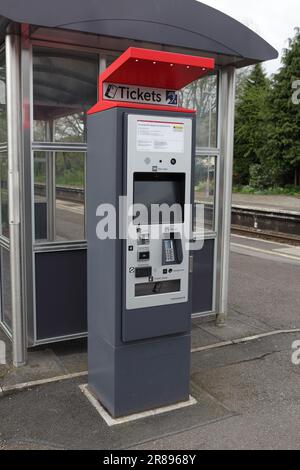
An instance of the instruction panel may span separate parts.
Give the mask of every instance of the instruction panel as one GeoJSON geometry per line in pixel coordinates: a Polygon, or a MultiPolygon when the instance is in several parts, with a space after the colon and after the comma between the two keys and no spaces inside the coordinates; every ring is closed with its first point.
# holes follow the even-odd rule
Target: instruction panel
{"type": "Polygon", "coordinates": [[[146,120],[139,120],[137,123],[137,151],[142,152],[153,152],[184,153],[184,123],[176,122],[148,121],[146,120]]]}

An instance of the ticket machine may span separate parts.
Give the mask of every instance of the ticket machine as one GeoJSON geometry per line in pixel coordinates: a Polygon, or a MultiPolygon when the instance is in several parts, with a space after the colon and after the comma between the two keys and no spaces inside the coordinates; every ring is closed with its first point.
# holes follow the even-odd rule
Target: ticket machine
{"type": "Polygon", "coordinates": [[[189,243],[192,237],[193,175],[195,140],[195,111],[179,108],[179,90],[195,80],[209,73],[214,67],[214,60],[163,52],[130,48],[105,71],[100,78],[99,102],[90,111],[88,117],[87,198],[88,246],[88,317],[89,339],[89,388],[114,418],[186,401],[189,399],[191,331],[191,256],[189,243]]]}

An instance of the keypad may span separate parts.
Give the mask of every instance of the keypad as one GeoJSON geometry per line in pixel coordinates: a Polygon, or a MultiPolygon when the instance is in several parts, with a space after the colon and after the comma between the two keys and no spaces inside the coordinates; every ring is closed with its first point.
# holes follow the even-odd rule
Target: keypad
{"type": "Polygon", "coordinates": [[[175,260],[174,253],[173,249],[166,249],[166,262],[174,262],[175,260]]]}

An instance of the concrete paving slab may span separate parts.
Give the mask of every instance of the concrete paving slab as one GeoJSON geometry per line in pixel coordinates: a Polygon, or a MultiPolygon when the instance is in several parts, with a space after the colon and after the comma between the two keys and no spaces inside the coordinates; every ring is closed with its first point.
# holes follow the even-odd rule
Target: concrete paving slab
{"type": "MultiPolygon", "coordinates": [[[[300,366],[294,366],[291,361],[291,346],[293,341],[300,340],[300,333],[270,337],[244,344],[206,351],[192,355],[192,372],[193,386],[203,398],[203,406],[199,415],[185,418],[181,415],[166,421],[145,423],[142,429],[119,429],[116,434],[108,435],[90,408],[74,391],[78,384],[86,382],[86,378],[43,386],[24,392],[0,398],[0,448],[18,448],[22,449],[57,448],[115,448],[142,447],[139,443],[149,440],[148,448],[177,449],[284,448],[299,449],[300,418],[300,401],[299,392],[300,366]],[[239,415],[232,417],[232,412],[239,415]]],[[[210,345],[228,338],[233,339],[278,329],[300,327],[299,307],[300,303],[299,278],[299,267],[292,264],[283,264],[281,260],[264,260],[257,256],[232,253],[231,257],[230,310],[228,324],[225,329],[216,327],[213,319],[206,318],[193,320],[192,342],[194,348],[210,345]]],[[[86,370],[86,342],[71,343],[61,343],[30,352],[28,365],[24,372],[20,369],[16,372],[11,366],[0,366],[0,381],[10,384],[86,370]]],[[[6,340],[10,359],[10,342],[6,340]]],[[[0,331],[0,339],[6,338],[0,331]]]]}
{"type": "Polygon", "coordinates": [[[291,334],[284,334],[273,336],[271,336],[246,343],[231,345],[211,350],[204,351],[192,354],[192,369],[194,372],[203,371],[206,378],[206,371],[212,368],[222,368],[237,364],[259,361],[263,361],[266,357],[271,356],[276,353],[287,354],[289,359],[285,361],[285,366],[287,367],[291,364],[292,344],[295,340],[300,339],[300,334],[295,333],[291,334]]]}
{"type": "Polygon", "coordinates": [[[229,317],[227,324],[221,327],[216,326],[215,323],[206,323],[201,326],[202,330],[212,335],[220,341],[232,340],[254,335],[262,333],[262,329],[247,324],[243,322],[236,319],[233,320],[229,317]]]}
{"type": "Polygon", "coordinates": [[[11,342],[4,333],[0,330],[0,340],[5,342],[7,350],[7,364],[0,367],[0,387],[7,386],[12,386],[19,383],[53,377],[64,374],[64,369],[58,360],[54,352],[48,347],[39,348],[29,351],[28,356],[28,364],[25,366],[17,369],[13,367],[12,362],[11,342]]]}
{"type": "Polygon", "coordinates": [[[217,400],[236,412],[236,416],[217,423],[211,423],[203,428],[199,428],[196,432],[192,430],[146,444],[134,448],[139,449],[175,450],[179,448],[185,450],[200,449],[259,449],[276,449],[300,449],[299,437],[300,429],[300,366],[293,365],[291,361],[291,344],[297,336],[293,334],[273,338],[269,338],[246,345],[230,346],[225,349],[211,353],[203,353],[193,356],[193,382],[215,396],[217,400]]]}
{"type": "Polygon", "coordinates": [[[69,342],[57,343],[51,346],[51,348],[60,363],[64,369],[66,373],[79,373],[87,370],[87,338],[69,342]]]}
{"type": "Polygon", "coordinates": [[[229,306],[228,319],[227,325],[231,322],[233,323],[236,321],[241,322],[250,327],[253,327],[253,331],[258,330],[262,333],[276,330],[272,325],[268,325],[264,320],[263,315],[252,315],[251,312],[248,313],[240,311],[239,308],[241,306],[233,304],[229,306]]]}
{"type": "Polygon", "coordinates": [[[283,409],[277,409],[276,415],[272,415],[268,409],[265,413],[258,411],[247,417],[238,415],[229,419],[210,424],[202,428],[197,429],[197,432],[192,430],[173,436],[134,447],[135,450],[176,450],[179,448],[184,451],[187,450],[294,450],[300,450],[299,440],[300,426],[299,406],[293,406],[289,410],[283,409]]]}
{"type": "Polygon", "coordinates": [[[5,418],[0,420],[0,447],[4,449],[25,448],[105,449],[189,449],[299,449],[300,415],[300,367],[291,363],[292,343],[300,337],[297,333],[269,337],[244,344],[193,354],[192,359],[192,394],[198,401],[199,405],[143,420],[137,423],[129,423],[109,429],[81,392],[78,386],[85,380],[75,380],[42,386],[19,393],[9,394],[0,398],[0,416],[5,418]]]}
{"type": "Polygon", "coordinates": [[[194,322],[193,320],[192,327],[192,349],[196,349],[195,348],[207,346],[215,343],[219,341],[219,338],[213,334],[207,332],[203,329],[197,325],[196,321],[194,322]]]}
{"type": "Polygon", "coordinates": [[[42,443],[50,448],[77,449],[123,449],[161,437],[167,436],[193,428],[198,428],[212,422],[230,417],[232,413],[208,393],[202,390],[197,386],[192,386],[192,394],[199,404],[161,415],[149,417],[142,420],[110,428],[107,425],[83,394],[79,388],[81,381],[75,380],[47,385],[22,392],[0,397],[0,415],[6,418],[0,422],[0,442],[4,448],[8,445],[12,446],[16,441],[24,446],[29,441],[33,446],[42,443]]]}

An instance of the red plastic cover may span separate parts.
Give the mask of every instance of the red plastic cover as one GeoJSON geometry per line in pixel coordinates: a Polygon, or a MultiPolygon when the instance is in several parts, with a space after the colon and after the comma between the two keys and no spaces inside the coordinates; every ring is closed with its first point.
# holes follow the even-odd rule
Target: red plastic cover
{"type": "Polygon", "coordinates": [[[182,108],[152,105],[146,104],[112,101],[105,100],[103,97],[103,84],[107,83],[137,86],[175,90],[180,90],[192,82],[208,74],[214,70],[215,64],[214,59],[160,51],[137,48],[130,48],[111,64],[100,77],[99,84],[99,103],[89,111],[90,114],[114,107],[128,107],[133,108],[169,110],[184,112],[194,112],[182,108]]]}

